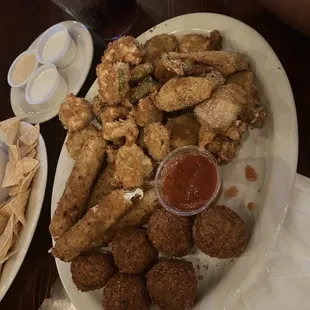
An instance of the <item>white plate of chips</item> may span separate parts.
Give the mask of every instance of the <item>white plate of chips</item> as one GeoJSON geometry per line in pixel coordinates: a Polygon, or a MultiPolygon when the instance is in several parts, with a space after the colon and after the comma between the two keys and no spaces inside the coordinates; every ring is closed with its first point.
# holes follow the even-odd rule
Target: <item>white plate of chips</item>
{"type": "Polygon", "coordinates": [[[12,118],[7,120],[0,122],[0,138],[4,141],[7,146],[8,156],[8,161],[5,167],[3,180],[1,180],[1,187],[8,188],[9,195],[5,201],[0,204],[0,301],[1,301],[14,279],[24,259],[32,239],[40,214],[45,192],[47,177],[47,157],[45,143],[39,131],[39,125],[33,126],[27,122],[22,122],[17,118],[12,118]]]}

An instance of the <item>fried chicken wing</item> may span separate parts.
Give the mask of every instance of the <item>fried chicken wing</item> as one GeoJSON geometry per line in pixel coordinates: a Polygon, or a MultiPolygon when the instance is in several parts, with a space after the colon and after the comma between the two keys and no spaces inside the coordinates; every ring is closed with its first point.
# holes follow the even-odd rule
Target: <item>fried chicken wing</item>
{"type": "Polygon", "coordinates": [[[130,79],[131,84],[136,84],[142,81],[154,72],[154,66],[150,63],[144,63],[134,67],[131,71],[131,81],[130,79]]]}
{"type": "Polygon", "coordinates": [[[91,125],[90,125],[85,128],[79,131],[75,132],[70,132],[69,130],[68,136],[66,141],[66,145],[69,156],[74,159],[77,160],[85,143],[87,141],[92,139],[98,135],[98,131],[95,126],[91,125]]]}
{"type": "Polygon", "coordinates": [[[170,132],[171,140],[171,145],[172,149],[180,148],[181,147],[191,145],[198,145],[199,139],[199,133],[200,125],[195,118],[189,115],[183,115],[173,118],[169,118],[167,122],[167,127],[170,132]]]}
{"type": "Polygon", "coordinates": [[[114,64],[106,64],[102,63],[98,65],[96,69],[98,78],[99,93],[103,101],[110,105],[115,105],[125,100],[129,97],[129,93],[130,89],[129,83],[131,75],[130,74],[130,69],[128,63],[119,62],[114,64]]]}
{"type": "Polygon", "coordinates": [[[207,51],[203,52],[183,53],[177,53],[171,52],[167,54],[170,60],[174,59],[183,61],[192,60],[198,63],[202,63],[212,67],[217,71],[218,71],[225,77],[226,77],[237,71],[247,70],[249,66],[246,60],[242,54],[236,52],[224,51],[207,51]]]}
{"type": "Polygon", "coordinates": [[[232,84],[228,84],[222,86],[217,89],[210,100],[206,101],[195,107],[194,111],[198,121],[204,126],[217,133],[225,134],[230,128],[235,125],[239,116],[244,110],[247,104],[246,94],[243,88],[239,86],[232,84]]]}
{"type": "Polygon", "coordinates": [[[219,164],[226,164],[230,162],[235,158],[237,153],[237,149],[239,145],[239,142],[237,141],[232,140],[225,136],[221,135],[216,135],[212,141],[212,142],[207,145],[206,148],[209,151],[216,157],[219,164]]]}
{"type": "Polygon", "coordinates": [[[247,108],[244,112],[239,118],[246,123],[251,126],[260,128],[263,126],[266,115],[266,108],[259,101],[259,99],[256,84],[255,86],[254,76],[252,72],[248,71],[243,71],[232,74],[228,78],[226,82],[238,85],[244,88],[247,94],[248,102],[247,108]]]}
{"type": "Polygon", "coordinates": [[[118,151],[118,147],[117,147],[113,145],[108,145],[106,149],[106,153],[107,157],[106,159],[108,164],[112,164],[115,163],[116,157],[118,151]]]}
{"type": "Polygon", "coordinates": [[[151,155],[154,160],[158,161],[162,160],[165,156],[169,154],[170,150],[170,134],[168,129],[163,125],[161,123],[157,122],[158,123],[153,123],[144,128],[144,136],[143,140],[147,148],[150,155],[151,155]]]}
{"type": "Polygon", "coordinates": [[[162,122],[163,117],[163,113],[155,106],[153,101],[152,96],[148,96],[139,100],[138,104],[134,107],[133,108],[131,114],[135,119],[136,124],[142,127],[144,127],[152,123],[157,122],[162,122]]]}
{"type": "Polygon", "coordinates": [[[108,141],[114,141],[120,138],[125,137],[126,139],[126,143],[130,144],[135,142],[139,134],[139,130],[133,118],[129,117],[128,119],[106,123],[103,129],[103,138],[108,141]]]}
{"type": "Polygon", "coordinates": [[[164,53],[169,52],[174,52],[178,51],[179,45],[178,41],[174,35],[166,34],[161,34],[153,37],[146,42],[144,46],[146,54],[144,60],[144,62],[149,62],[153,64],[156,64],[156,62],[160,56],[164,53]]]}
{"type": "Polygon", "coordinates": [[[152,163],[149,157],[145,155],[142,149],[135,144],[131,145],[132,146],[124,145],[118,150],[115,163],[116,169],[114,176],[117,183],[125,189],[130,189],[140,187],[142,187],[144,183],[144,178],[148,176],[152,172],[153,168],[152,163]]]}
{"type": "Polygon", "coordinates": [[[78,131],[84,128],[88,125],[91,120],[93,115],[90,103],[86,100],[82,98],[77,97],[71,93],[72,94],[68,94],[65,100],[61,105],[59,109],[59,118],[63,125],[70,131],[78,131]]]}
{"type": "Polygon", "coordinates": [[[145,54],[145,52],[139,42],[134,38],[130,36],[124,36],[117,40],[109,43],[108,47],[102,57],[102,63],[107,64],[112,64],[118,62],[124,62],[133,65],[139,65],[142,60],[145,54]]]}
{"type": "Polygon", "coordinates": [[[174,78],[168,81],[160,90],[155,98],[155,104],[158,109],[168,112],[180,110],[196,105],[201,102],[205,100],[210,98],[212,91],[225,82],[225,79],[217,72],[213,72],[215,73],[211,73],[205,77],[180,77],[174,78]]]}

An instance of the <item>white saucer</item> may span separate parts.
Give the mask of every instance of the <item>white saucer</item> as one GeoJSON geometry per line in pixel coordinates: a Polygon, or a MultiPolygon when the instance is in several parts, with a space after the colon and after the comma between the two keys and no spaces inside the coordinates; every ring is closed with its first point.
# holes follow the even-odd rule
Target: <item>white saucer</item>
{"type": "MultiPolygon", "coordinates": [[[[67,27],[69,32],[77,46],[77,54],[71,65],[63,69],[59,69],[60,73],[68,83],[68,93],[77,94],[84,83],[90,69],[93,57],[93,41],[90,33],[84,25],[75,21],[67,21],[60,23],[67,27]]],[[[47,121],[54,117],[58,114],[59,107],[62,102],[56,102],[52,109],[40,112],[34,111],[30,104],[27,103],[25,96],[25,92],[17,88],[11,88],[11,104],[14,114],[18,117],[22,118],[23,120],[33,124],[40,123],[47,121]]],[[[40,35],[30,46],[28,50],[36,49],[35,48],[40,35]]]]}

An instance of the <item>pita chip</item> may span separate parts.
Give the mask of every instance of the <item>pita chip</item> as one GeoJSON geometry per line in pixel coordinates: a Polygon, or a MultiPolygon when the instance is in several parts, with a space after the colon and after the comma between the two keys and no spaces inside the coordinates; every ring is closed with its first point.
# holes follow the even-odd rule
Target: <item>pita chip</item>
{"type": "Polygon", "coordinates": [[[32,145],[28,146],[29,145],[20,145],[19,143],[19,148],[20,156],[21,160],[23,158],[29,153],[37,146],[38,142],[36,140],[32,145]]]}
{"type": "Polygon", "coordinates": [[[30,172],[36,168],[36,167],[39,163],[39,161],[30,157],[24,157],[22,160],[23,171],[24,175],[28,174],[30,172]]]}
{"type": "Polygon", "coordinates": [[[19,149],[18,149],[16,145],[8,144],[9,152],[9,161],[19,161],[20,159],[19,149]]]}
{"type": "Polygon", "coordinates": [[[40,128],[39,124],[34,125],[31,129],[27,131],[19,137],[19,140],[25,145],[30,146],[34,144],[37,140],[39,136],[40,132],[40,128]]]}
{"type": "MultiPolygon", "coordinates": [[[[27,191],[27,192],[20,194],[14,198],[8,203],[12,209],[13,212],[20,222],[24,225],[26,224],[25,215],[25,208],[27,204],[30,192],[31,191],[27,191]]],[[[13,231],[13,226],[12,229],[13,231]]]]}
{"type": "Polygon", "coordinates": [[[4,177],[3,179],[2,188],[13,186],[18,184],[23,178],[23,167],[21,161],[10,161],[6,164],[4,177]]]}
{"type": "Polygon", "coordinates": [[[19,194],[26,192],[29,188],[34,176],[35,176],[37,170],[39,166],[38,164],[37,167],[28,174],[22,181],[18,191],[19,194]]]}
{"type": "Polygon", "coordinates": [[[20,123],[20,119],[16,117],[14,117],[0,122],[0,130],[3,131],[6,136],[6,143],[9,144],[15,144],[19,128],[20,123]]]}

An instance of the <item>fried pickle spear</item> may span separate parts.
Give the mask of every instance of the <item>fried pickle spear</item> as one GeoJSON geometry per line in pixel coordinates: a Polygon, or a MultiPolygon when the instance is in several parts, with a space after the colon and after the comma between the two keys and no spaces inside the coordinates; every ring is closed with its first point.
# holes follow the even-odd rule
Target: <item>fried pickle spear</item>
{"type": "Polygon", "coordinates": [[[77,160],[86,141],[90,140],[97,136],[98,135],[98,131],[95,126],[91,125],[90,125],[85,128],[79,131],[75,132],[71,132],[69,131],[67,140],[66,141],[66,145],[69,156],[75,160],[77,160]]]}
{"type": "Polygon", "coordinates": [[[59,118],[64,127],[70,131],[78,131],[84,128],[88,125],[92,118],[92,111],[90,103],[86,100],[82,98],[77,97],[71,93],[67,95],[64,102],[61,105],[59,109],[59,118]]]}
{"type": "Polygon", "coordinates": [[[96,240],[92,243],[91,247],[94,248],[102,246],[107,246],[108,244],[113,238],[115,234],[118,230],[122,228],[137,227],[141,227],[147,223],[151,215],[156,209],[160,208],[157,197],[156,192],[154,188],[153,188],[146,191],[142,199],[137,198],[133,201],[133,205],[131,209],[117,222],[108,230],[106,234],[103,235],[96,240]]]}
{"type": "Polygon", "coordinates": [[[109,105],[115,105],[127,99],[129,95],[130,88],[129,84],[130,78],[130,69],[128,63],[119,62],[114,64],[106,64],[102,63],[97,66],[96,70],[98,79],[99,93],[103,101],[109,105]]]}
{"type": "Polygon", "coordinates": [[[225,82],[225,79],[217,72],[213,72],[204,77],[180,77],[174,78],[168,81],[160,90],[155,98],[155,104],[158,109],[168,112],[180,110],[196,105],[201,102],[206,100],[210,98],[212,91],[214,90],[225,82]]]}
{"type": "Polygon", "coordinates": [[[157,122],[162,122],[163,118],[163,112],[158,109],[154,104],[152,96],[150,96],[140,99],[137,105],[133,107],[131,114],[134,118],[137,125],[144,127],[152,123],[157,122]]]}
{"type": "Polygon", "coordinates": [[[149,153],[152,157],[154,160],[159,161],[161,160],[169,154],[170,150],[170,135],[169,131],[165,126],[158,122],[157,123],[153,123],[144,128],[144,135],[143,140],[147,148],[149,153]]]}
{"type": "Polygon", "coordinates": [[[142,98],[148,95],[149,94],[156,92],[160,87],[161,86],[158,82],[154,81],[152,77],[150,76],[145,79],[137,86],[133,89],[130,100],[131,103],[134,104],[142,98]]]}
{"type": "Polygon", "coordinates": [[[125,145],[120,148],[117,153],[115,162],[116,170],[114,175],[116,183],[123,187],[125,189],[130,189],[140,187],[142,187],[144,183],[144,178],[151,174],[153,170],[153,166],[151,161],[149,157],[145,155],[142,149],[135,144],[131,145],[132,146],[125,145]]]}
{"type": "Polygon", "coordinates": [[[84,217],[82,218],[61,237],[57,240],[53,249],[53,255],[63,261],[67,262],[71,261],[83,252],[87,250],[94,241],[99,237],[105,234],[111,226],[115,224],[125,213],[129,211],[132,206],[132,202],[124,198],[124,190],[115,190],[102,200],[100,204],[88,210],[84,217]]]}
{"type": "Polygon", "coordinates": [[[131,71],[131,81],[130,79],[131,84],[136,84],[142,81],[154,72],[154,66],[150,63],[144,63],[134,67],[131,71]]]}
{"type": "Polygon", "coordinates": [[[61,237],[64,234],[79,220],[85,210],[86,204],[90,191],[103,161],[106,148],[106,142],[98,135],[91,140],[87,141],[83,147],[80,155],[74,166],[72,171],[67,181],[65,189],[59,201],[55,212],[52,218],[49,228],[51,234],[54,239],[61,237]]]}
{"type": "Polygon", "coordinates": [[[203,52],[183,53],[173,53],[175,52],[168,53],[169,60],[183,60],[181,61],[191,60],[196,61],[194,62],[205,64],[212,67],[217,71],[218,71],[225,77],[226,77],[238,71],[247,70],[249,66],[246,60],[242,54],[236,52],[224,51],[207,51],[203,52]]]}
{"type": "Polygon", "coordinates": [[[171,140],[171,145],[172,149],[180,148],[180,147],[192,145],[198,145],[199,137],[199,133],[200,125],[195,118],[189,115],[183,115],[173,118],[169,118],[167,122],[167,127],[170,132],[171,140]]]}

